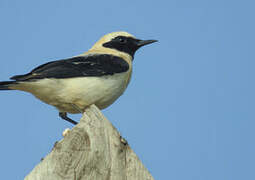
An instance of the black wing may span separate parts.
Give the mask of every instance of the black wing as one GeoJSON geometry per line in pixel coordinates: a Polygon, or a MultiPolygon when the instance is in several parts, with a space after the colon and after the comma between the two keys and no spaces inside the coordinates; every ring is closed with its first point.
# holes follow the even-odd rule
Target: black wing
{"type": "Polygon", "coordinates": [[[80,56],[62,60],[54,61],[41,65],[34,69],[30,73],[23,75],[19,75],[11,77],[11,79],[20,81],[40,79],[47,78],[69,78],[76,77],[97,76],[112,75],[116,73],[126,72],[129,68],[129,64],[123,59],[119,57],[111,55],[105,54],[97,54],[99,55],[94,55],[80,56]]]}

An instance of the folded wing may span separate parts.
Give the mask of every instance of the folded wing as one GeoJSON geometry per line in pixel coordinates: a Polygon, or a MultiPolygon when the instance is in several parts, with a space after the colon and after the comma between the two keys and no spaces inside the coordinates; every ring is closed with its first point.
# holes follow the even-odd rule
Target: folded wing
{"type": "Polygon", "coordinates": [[[40,79],[47,78],[69,78],[78,77],[99,76],[112,75],[116,73],[120,73],[128,71],[129,65],[125,60],[119,57],[111,55],[105,54],[100,54],[96,55],[79,56],[67,59],[55,61],[50,62],[37,67],[37,68],[33,69],[30,73],[22,75],[17,75],[10,78],[17,81],[24,81],[40,79]]]}

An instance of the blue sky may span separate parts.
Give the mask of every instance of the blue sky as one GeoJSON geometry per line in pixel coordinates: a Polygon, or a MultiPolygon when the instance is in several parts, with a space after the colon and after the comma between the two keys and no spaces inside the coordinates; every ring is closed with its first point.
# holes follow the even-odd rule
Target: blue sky
{"type": "MultiPolygon", "coordinates": [[[[102,112],[117,128],[126,139],[142,161],[156,179],[193,180],[255,180],[254,168],[255,164],[254,123],[255,118],[254,107],[255,98],[254,73],[255,60],[254,47],[255,38],[254,11],[254,1],[220,0],[193,0],[151,1],[147,0],[135,1],[119,1],[115,0],[101,1],[54,1],[50,0],[38,1],[0,0],[0,50],[0,80],[6,80],[13,75],[26,73],[36,66],[49,61],[70,57],[81,53],[87,50],[104,34],[115,31],[124,30],[129,32],[142,39],[156,39],[160,42],[141,48],[135,56],[133,77],[127,91],[111,106],[102,112]]],[[[29,94],[16,91],[0,91],[1,128],[0,135],[1,139],[0,158],[1,179],[21,179],[50,151],[55,141],[61,139],[61,134],[64,129],[73,125],[60,120],[55,109],[39,101],[29,94]]],[[[79,119],[81,115],[75,115],[71,118],[79,119]]]]}

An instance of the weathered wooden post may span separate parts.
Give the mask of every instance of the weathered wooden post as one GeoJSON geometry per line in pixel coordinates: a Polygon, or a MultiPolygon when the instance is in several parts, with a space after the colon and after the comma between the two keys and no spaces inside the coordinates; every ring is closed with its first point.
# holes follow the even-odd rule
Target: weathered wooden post
{"type": "Polygon", "coordinates": [[[47,155],[25,178],[25,180],[153,180],[153,178],[140,161],[136,155],[119,133],[107,119],[103,115],[99,109],[94,105],[91,105],[85,112],[79,124],[78,124],[70,131],[66,134],[62,140],[56,143],[50,154],[47,155]]]}

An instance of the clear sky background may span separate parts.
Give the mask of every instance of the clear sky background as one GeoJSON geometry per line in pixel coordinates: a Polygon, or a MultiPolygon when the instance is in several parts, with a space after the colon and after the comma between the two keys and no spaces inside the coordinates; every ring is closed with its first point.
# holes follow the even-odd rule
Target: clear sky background
{"type": "MultiPolygon", "coordinates": [[[[49,61],[70,57],[81,53],[87,50],[103,35],[110,32],[122,30],[127,31],[142,39],[156,39],[160,41],[140,49],[135,55],[133,76],[127,91],[111,106],[102,112],[113,123],[126,139],[156,180],[255,180],[255,142],[254,81],[255,55],[254,50],[255,44],[254,1],[245,0],[241,1],[233,0],[181,0],[161,1],[139,0],[119,1],[115,0],[97,1],[72,0],[74,1],[52,0],[37,1],[31,0],[0,0],[0,80],[6,80],[13,75],[26,73],[36,66],[49,61]]],[[[24,178],[32,169],[53,147],[54,142],[61,139],[62,130],[73,125],[60,119],[57,110],[39,101],[29,94],[16,91],[0,91],[0,97],[1,129],[0,134],[1,141],[0,154],[0,179],[20,180],[24,178]]],[[[78,120],[82,115],[75,115],[71,118],[78,120]]]]}

